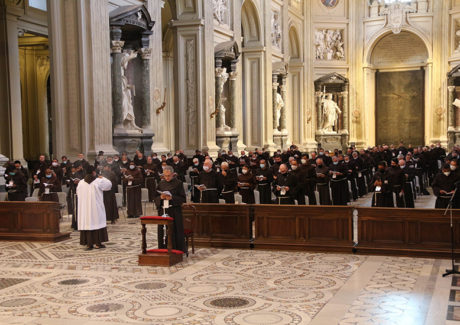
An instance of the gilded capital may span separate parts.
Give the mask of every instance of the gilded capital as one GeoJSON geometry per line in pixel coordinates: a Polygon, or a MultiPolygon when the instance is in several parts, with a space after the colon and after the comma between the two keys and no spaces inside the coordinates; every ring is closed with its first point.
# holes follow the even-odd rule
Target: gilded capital
{"type": "Polygon", "coordinates": [[[141,48],[139,51],[139,52],[141,55],[142,59],[147,60],[149,60],[151,58],[151,54],[152,50],[151,48],[141,48]]]}
{"type": "Polygon", "coordinates": [[[123,47],[125,42],[124,41],[116,40],[112,40],[111,43],[112,47],[111,48],[111,52],[114,53],[121,53],[121,51],[123,47]]]}

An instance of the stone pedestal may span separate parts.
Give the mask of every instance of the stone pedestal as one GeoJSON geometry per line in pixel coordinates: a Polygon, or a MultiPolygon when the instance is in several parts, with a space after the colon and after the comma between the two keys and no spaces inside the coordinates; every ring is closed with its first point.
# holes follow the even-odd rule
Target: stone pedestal
{"type": "Polygon", "coordinates": [[[235,152],[236,152],[241,149],[238,146],[238,140],[239,134],[237,131],[233,130],[228,131],[224,130],[221,130],[217,129],[216,132],[216,144],[223,150],[227,150],[225,151],[231,150],[235,152]]]}
{"type": "Polygon", "coordinates": [[[325,149],[326,150],[332,151],[335,149],[340,149],[344,151],[346,151],[346,149],[348,145],[348,134],[335,134],[337,133],[331,134],[321,134],[317,133],[315,138],[318,143],[318,146],[325,149]]]}
{"type": "Polygon", "coordinates": [[[148,132],[144,130],[144,133],[138,133],[122,132],[115,130],[113,135],[113,139],[114,147],[120,152],[127,152],[128,156],[134,155],[137,149],[143,150],[146,156],[151,154],[151,149],[153,142],[154,133],[149,131],[148,132]]]}
{"type": "Polygon", "coordinates": [[[273,135],[273,140],[275,144],[276,149],[284,149],[288,147],[288,137],[287,133],[283,132],[279,132],[279,133],[273,135]]]}

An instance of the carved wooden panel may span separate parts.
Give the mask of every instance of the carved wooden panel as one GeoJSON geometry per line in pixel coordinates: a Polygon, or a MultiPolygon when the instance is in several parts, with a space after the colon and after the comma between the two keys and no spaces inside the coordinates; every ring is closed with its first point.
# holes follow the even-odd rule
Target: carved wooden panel
{"type": "Polygon", "coordinates": [[[61,218],[59,204],[55,202],[0,202],[0,240],[25,240],[56,241],[68,239],[70,233],[61,233],[59,226],[60,216],[61,218]]]}
{"type": "MultiPolygon", "coordinates": [[[[358,208],[358,236],[359,242],[357,248],[359,252],[370,252],[368,251],[387,253],[412,254],[439,256],[448,256],[450,248],[450,222],[449,217],[443,215],[443,210],[431,209],[404,209],[382,208],[358,208]]],[[[460,246],[460,210],[454,210],[453,214],[454,219],[455,241],[456,248],[460,246]]]]}

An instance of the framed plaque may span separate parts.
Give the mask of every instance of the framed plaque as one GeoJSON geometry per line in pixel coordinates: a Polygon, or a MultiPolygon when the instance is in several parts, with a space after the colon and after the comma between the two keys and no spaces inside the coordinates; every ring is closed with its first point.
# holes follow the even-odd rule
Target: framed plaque
{"type": "Polygon", "coordinates": [[[321,0],[322,4],[328,8],[333,8],[338,4],[339,0],[321,0]]]}

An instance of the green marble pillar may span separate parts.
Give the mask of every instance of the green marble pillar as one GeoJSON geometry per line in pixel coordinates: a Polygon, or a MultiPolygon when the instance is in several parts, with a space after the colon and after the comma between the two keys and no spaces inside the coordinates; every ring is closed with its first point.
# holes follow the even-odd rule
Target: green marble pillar
{"type": "Polygon", "coordinates": [[[122,114],[122,102],[123,98],[122,89],[122,66],[121,68],[122,50],[124,45],[124,41],[121,41],[122,32],[120,26],[112,26],[110,34],[111,34],[111,45],[112,67],[111,71],[112,91],[113,124],[114,128],[122,128],[123,119],[122,114]]]}

